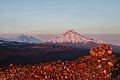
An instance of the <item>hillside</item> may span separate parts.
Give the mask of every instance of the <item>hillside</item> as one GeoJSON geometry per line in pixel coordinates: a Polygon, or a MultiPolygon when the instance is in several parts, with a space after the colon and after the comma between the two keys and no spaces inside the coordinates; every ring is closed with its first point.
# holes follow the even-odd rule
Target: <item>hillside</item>
{"type": "Polygon", "coordinates": [[[112,54],[112,47],[111,47],[107,45],[100,45],[94,48],[91,48],[90,53],[90,55],[84,56],[82,56],[75,60],[68,61],[64,61],[58,60],[59,61],[54,61],[47,63],[32,65],[20,66],[22,65],[17,66],[13,66],[15,65],[11,63],[7,68],[1,68],[0,71],[0,78],[3,79],[10,79],[14,80],[18,79],[23,80],[25,79],[30,80],[49,80],[54,80],[52,79],[59,80],[118,80],[120,79],[119,76],[120,74],[115,75],[117,74],[114,72],[119,72],[118,60],[117,56],[114,55],[116,54],[112,54]],[[116,66],[117,68],[117,69],[115,68],[116,66]]]}

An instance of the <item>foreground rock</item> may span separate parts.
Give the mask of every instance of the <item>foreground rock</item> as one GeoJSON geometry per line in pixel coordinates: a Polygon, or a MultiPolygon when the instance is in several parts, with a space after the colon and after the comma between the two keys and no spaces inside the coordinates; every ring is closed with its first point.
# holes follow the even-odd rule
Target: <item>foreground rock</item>
{"type": "Polygon", "coordinates": [[[90,55],[86,56],[80,57],[78,59],[71,61],[65,61],[65,62],[58,60],[60,61],[53,62],[42,64],[33,65],[19,66],[14,66],[12,63],[8,68],[4,69],[0,69],[0,80],[108,80],[112,79],[112,73],[115,68],[115,57],[112,53],[112,47],[111,47],[107,45],[103,44],[91,49],[90,51],[90,55]]]}
{"type": "Polygon", "coordinates": [[[112,71],[112,73],[111,80],[120,80],[120,54],[118,55],[116,55],[116,63],[115,67],[112,71]]]}

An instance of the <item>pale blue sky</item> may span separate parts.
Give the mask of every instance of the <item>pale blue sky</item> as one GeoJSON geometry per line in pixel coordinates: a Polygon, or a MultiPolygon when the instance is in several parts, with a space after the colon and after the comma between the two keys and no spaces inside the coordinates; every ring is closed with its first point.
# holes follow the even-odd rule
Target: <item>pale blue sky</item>
{"type": "Polygon", "coordinates": [[[71,29],[71,28],[76,30],[84,34],[120,34],[120,0],[0,0],[0,33],[29,33],[36,34],[47,33],[59,33],[66,30],[71,29]]]}

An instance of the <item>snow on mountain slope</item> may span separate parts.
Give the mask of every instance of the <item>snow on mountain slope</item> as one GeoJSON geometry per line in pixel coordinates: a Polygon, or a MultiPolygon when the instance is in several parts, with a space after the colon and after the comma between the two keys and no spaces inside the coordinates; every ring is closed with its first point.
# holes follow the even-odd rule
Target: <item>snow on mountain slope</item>
{"type": "Polygon", "coordinates": [[[0,37],[0,44],[10,41],[6,38],[0,37]]]}
{"type": "Polygon", "coordinates": [[[22,34],[18,36],[13,40],[17,42],[32,43],[41,43],[41,41],[31,36],[30,37],[26,35],[22,34]]]}
{"type": "Polygon", "coordinates": [[[0,37],[0,40],[8,41],[6,40],[8,39],[0,37]]]}
{"type": "Polygon", "coordinates": [[[93,42],[100,44],[105,44],[105,42],[101,40],[98,40],[93,42]]]}
{"type": "MultiPolygon", "coordinates": [[[[53,38],[48,40],[47,42],[54,43],[84,43],[85,44],[89,42],[94,42],[98,43],[92,39],[88,38],[85,37],[81,35],[73,30],[68,30],[70,31],[67,31],[63,33],[57,37],[53,38]]],[[[102,42],[102,41],[101,40],[101,42],[102,42]]],[[[100,43],[100,42],[99,41],[99,43],[100,43]]]]}

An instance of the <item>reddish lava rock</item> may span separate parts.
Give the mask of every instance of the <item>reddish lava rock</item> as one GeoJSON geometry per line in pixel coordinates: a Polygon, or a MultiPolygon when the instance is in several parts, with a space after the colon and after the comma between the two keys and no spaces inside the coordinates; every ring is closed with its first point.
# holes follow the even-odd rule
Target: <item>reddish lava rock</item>
{"type": "Polygon", "coordinates": [[[99,56],[99,57],[104,55],[107,54],[111,55],[112,53],[112,47],[108,45],[104,44],[103,44],[101,45],[100,45],[94,48],[91,48],[90,52],[91,56],[99,56]]]}
{"type": "Polygon", "coordinates": [[[15,66],[12,64],[10,64],[8,68],[4,68],[0,70],[0,80],[111,80],[111,75],[112,75],[111,71],[114,69],[115,61],[115,57],[112,53],[112,47],[108,46],[110,45],[103,44],[98,46],[94,48],[91,48],[90,51],[90,55],[84,56],[72,61],[59,61],[61,60],[54,62],[47,63],[41,64],[32,65],[20,66],[15,66]]]}
{"type": "Polygon", "coordinates": [[[87,68],[87,64],[85,63],[80,63],[78,66],[80,69],[87,68]]]}
{"type": "Polygon", "coordinates": [[[14,63],[13,65],[12,63],[7,67],[10,68],[14,67],[14,63]]]}

